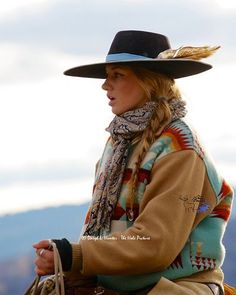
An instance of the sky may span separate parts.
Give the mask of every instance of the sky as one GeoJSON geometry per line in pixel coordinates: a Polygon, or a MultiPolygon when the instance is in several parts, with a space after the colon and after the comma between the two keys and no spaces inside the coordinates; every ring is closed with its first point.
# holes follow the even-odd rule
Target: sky
{"type": "Polygon", "coordinates": [[[95,165],[101,154],[108,135],[105,129],[113,117],[105,93],[101,88],[102,80],[63,76],[63,71],[74,66],[103,61],[116,32],[128,29],[146,30],[164,34],[168,36],[174,49],[184,45],[200,46],[205,45],[220,45],[222,49],[205,61],[214,65],[213,70],[194,76],[177,80],[189,110],[187,120],[195,127],[223,176],[236,187],[236,143],[235,116],[235,90],[234,71],[236,64],[235,52],[236,46],[235,30],[236,26],[236,0],[122,0],[118,1],[100,0],[49,0],[0,0],[0,190],[1,201],[0,215],[60,204],[82,203],[90,200],[93,182],[95,165]]]}

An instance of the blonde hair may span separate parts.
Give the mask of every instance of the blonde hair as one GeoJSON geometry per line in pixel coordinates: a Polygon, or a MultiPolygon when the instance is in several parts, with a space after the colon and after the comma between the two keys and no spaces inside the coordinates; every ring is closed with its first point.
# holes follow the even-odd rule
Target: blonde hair
{"type": "Polygon", "coordinates": [[[136,67],[132,67],[133,72],[134,72],[138,79],[138,83],[144,91],[147,100],[157,102],[157,106],[153,115],[151,119],[149,127],[146,129],[144,131],[140,137],[135,140],[140,141],[140,147],[130,181],[128,197],[127,204],[132,210],[135,199],[135,195],[137,187],[138,179],[138,174],[141,163],[150,147],[162,132],[165,127],[170,123],[172,118],[171,109],[169,103],[172,99],[181,99],[180,91],[176,85],[174,80],[162,74],[153,72],[147,69],[136,67]]]}

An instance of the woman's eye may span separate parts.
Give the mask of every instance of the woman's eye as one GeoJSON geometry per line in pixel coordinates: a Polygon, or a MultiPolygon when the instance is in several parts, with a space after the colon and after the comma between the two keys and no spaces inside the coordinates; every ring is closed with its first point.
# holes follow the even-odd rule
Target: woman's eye
{"type": "Polygon", "coordinates": [[[121,73],[117,73],[119,72],[115,73],[114,72],[114,77],[117,78],[119,78],[125,76],[121,73]]]}

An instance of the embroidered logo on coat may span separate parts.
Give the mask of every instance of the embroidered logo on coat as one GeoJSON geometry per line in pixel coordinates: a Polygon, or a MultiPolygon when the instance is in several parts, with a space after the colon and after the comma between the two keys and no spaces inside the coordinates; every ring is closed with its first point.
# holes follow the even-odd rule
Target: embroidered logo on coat
{"type": "Polygon", "coordinates": [[[206,212],[209,208],[209,206],[206,201],[205,198],[199,195],[191,197],[185,196],[178,197],[183,203],[186,212],[193,212],[202,213],[206,212]]]}

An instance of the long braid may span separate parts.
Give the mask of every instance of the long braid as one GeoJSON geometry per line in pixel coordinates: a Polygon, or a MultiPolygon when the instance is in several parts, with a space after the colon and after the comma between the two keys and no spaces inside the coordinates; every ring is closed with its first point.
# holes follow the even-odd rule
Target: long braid
{"type": "Polygon", "coordinates": [[[171,109],[169,103],[170,100],[174,98],[180,98],[180,94],[178,89],[177,89],[173,80],[159,74],[154,74],[150,71],[136,68],[134,71],[139,79],[141,87],[145,90],[148,99],[155,101],[158,103],[157,107],[153,115],[148,128],[144,130],[140,139],[140,149],[136,160],[134,166],[131,178],[130,180],[129,191],[127,199],[127,205],[132,211],[135,198],[138,180],[138,174],[140,166],[144,158],[151,146],[160,135],[163,131],[166,126],[170,123],[171,119],[171,109]]]}

